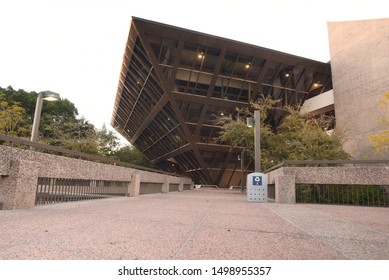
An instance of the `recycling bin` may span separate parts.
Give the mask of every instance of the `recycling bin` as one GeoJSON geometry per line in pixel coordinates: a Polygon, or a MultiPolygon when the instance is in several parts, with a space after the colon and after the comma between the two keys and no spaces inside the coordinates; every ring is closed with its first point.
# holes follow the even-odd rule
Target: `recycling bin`
{"type": "Polygon", "coordinates": [[[267,178],[267,175],[262,173],[256,172],[252,173],[247,174],[247,189],[246,187],[247,195],[247,201],[252,202],[267,202],[268,200],[267,178]]]}

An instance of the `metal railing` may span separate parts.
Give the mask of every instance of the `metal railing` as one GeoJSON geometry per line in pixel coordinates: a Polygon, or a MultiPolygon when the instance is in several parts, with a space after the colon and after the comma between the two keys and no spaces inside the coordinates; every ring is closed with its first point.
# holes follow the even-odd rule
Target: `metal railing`
{"type": "Polygon", "coordinates": [[[340,166],[351,165],[355,166],[362,165],[389,165],[389,160],[300,160],[292,161],[286,160],[267,169],[264,173],[267,173],[282,167],[299,166],[312,166],[316,167],[323,166],[340,166]]]}
{"type": "Polygon", "coordinates": [[[105,198],[116,196],[124,196],[127,194],[129,182],[117,181],[88,180],[82,179],[47,178],[46,178],[39,177],[36,192],[36,197],[35,204],[38,205],[58,203],[105,198]]]}
{"type": "Polygon", "coordinates": [[[343,205],[368,206],[385,207],[389,207],[389,186],[365,185],[296,185],[296,202],[300,203],[334,204],[343,205]]]}
{"type": "MultiPolygon", "coordinates": [[[[334,204],[345,205],[370,206],[389,207],[389,186],[383,185],[373,185],[339,184],[328,184],[324,182],[320,184],[303,184],[305,183],[296,184],[296,203],[303,203],[334,204]]],[[[308,167],[330,167],[334,166],[338,167],[355,166],[380,166],[380,167],[389,165],[389,160],[302,160],[298,161],[285,161],[272,167],[265,171],[266,174],[282,167],[295,167],[299,168],[308,167]]]]}

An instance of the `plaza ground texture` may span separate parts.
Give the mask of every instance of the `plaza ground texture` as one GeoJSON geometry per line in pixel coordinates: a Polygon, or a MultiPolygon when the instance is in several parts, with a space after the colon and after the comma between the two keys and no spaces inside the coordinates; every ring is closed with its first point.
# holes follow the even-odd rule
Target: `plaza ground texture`
{"type": "Polygon", "coordinates": [[[238,190],[218,190],[209,188],[190,191],[144,195],[137,197],[124,197],[40,206],[30,209],[0,211],[0,259],[5,260],[55,259],[60,260],[104,260],[137,259],[141,260],[164,259],[168,260],[183,259],[205,260],[214,259],[223,260],[256,259],[279,260],[352,259],[389,260],[389,208],[301,204],[251,203],[246,201],[246,196],[238,190]]]}

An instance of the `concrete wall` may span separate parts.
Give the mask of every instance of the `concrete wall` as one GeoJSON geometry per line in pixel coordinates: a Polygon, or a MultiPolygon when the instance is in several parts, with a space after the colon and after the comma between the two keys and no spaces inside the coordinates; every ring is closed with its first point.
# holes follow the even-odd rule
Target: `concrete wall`
{"type": "Polygon", "coordinates": [[[334,97],[337,128],[345,135],[344,149],[357,159],[385,159],[388,155],[374,153],[367,136],[374,134],[383,129],[375,120],[382,118],[384,111],[378,109],[378,100],[382,99],[385,92],[389,90],[389,19],[368,20],[345,22],[329,22],[328,27],[334,97]]]}
{"type": "Polygon", "coordinates": [[[162,192],[168,192],[170,183],[175,186],[178,185],[178,191],[182,191],[185,185],[187,189],[193,189],[193,183],[191,179],[146,171],[93,162],[37,152],[4,146],[0,146],[0,201],[3,209],[12,209],[33,207],[35,203],[35,196],[38,177],[77,179],[104,180],[120,181],[129,182],[128,191],[128,196],[136,196],[140,194],[141,186],[154,185],[159,185],[162,192]]]}
{"type": "Polygon", "coordinates": [[[275,185],[275,199],[276,203],[295,203],[295,184],[328,184],[351,185],[376,185],[389,186],[389,165],[355,166],[348,166],[324,167],[282,167],[267,173],[268,179],[268,184],[275,185]]]}
{"type": "Polygon", "coordinates": [[[277,177],[287,175],[291,175],[295,176],[295,183],[300,184],[336,184],[359,185],[389,185],[389,165],[384,165],[380,166],[347,166],[325,167],[282,167],[268,173],[268,184],[274,184],[277,177]]]}

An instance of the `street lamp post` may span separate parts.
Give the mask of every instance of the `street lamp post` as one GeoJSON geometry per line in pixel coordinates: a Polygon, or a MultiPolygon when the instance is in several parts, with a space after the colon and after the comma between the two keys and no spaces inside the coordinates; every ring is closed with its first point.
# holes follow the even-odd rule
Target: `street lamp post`
{"type": "Polygon", "coordinates": [[[260,150],[261,152],[260,141],[260,112],[259,110],[255,110],[254,113],[254,131],[255,157],[255,172],[260,172],[261,170],[261,155],[260,150]]]}
{"type": "Polygon", "coordinates": [[[254,114],[254,118],[248,118],[247,121],[247,126],[252,127],[254,124],[254,147],[255,165],[255,172],[260,172],[261,170],[261,163],[260,144],[260,111],[255,109],[254,114]]]}
{"type": "Polygon", "coordinates": [[[267,179],[267,175],[262,173],[261,172],[260,135],[260,111],[255,109],[254,114],[254,118],[247,118],[247,125],[251,124],[252,127],[254,124],[254,146],[255,168],[255,172],[248,174],[247,179],[247,200],[253,202],[267,202],[268,198],[267,179]]]}
{"type": "Polygon", "coordinates": [[[245,187],[244,180],[244,166],[245,158],[244,160],[245,156],[244,158],[245,151],[243,147],[241,150],[240,160],[241,162],[241,190],[243,193],[244,189],[244,185],[245,187]]]}
{"type": "Polygon", "coordinates": [[[36,103],[36,107],[35,110],[33,123],[31,137],[31,141],[35,142],[36,141],[38,140],[39,130],[40,121],[42,108],[43,102],[43,100],[52,101],[59,100],[61,96],[57,93],[50,91],[41,91],[43,92],[39,92],[36,103]]]}

